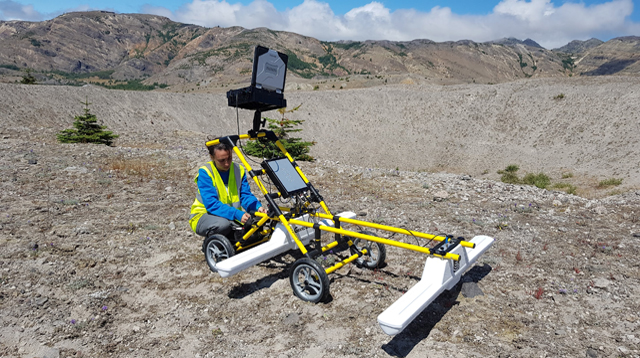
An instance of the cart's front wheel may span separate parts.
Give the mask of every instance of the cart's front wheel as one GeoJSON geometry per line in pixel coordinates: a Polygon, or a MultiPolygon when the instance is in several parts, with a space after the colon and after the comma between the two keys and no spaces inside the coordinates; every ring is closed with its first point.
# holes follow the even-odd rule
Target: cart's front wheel
{"type": "MultiPolygon", "coordinates": [[[[386,258],[386,247],[382,244],[358,238],[353,238],[353,247],[351,247],[351,253],[354,254],[358,251],[362,251],[362,249],[366,249],[367,253],[355,260],[357,266],[372,269],[382,266],[386,258]]],[[[372,236],[377,236],[372,233],[367,231],[363,231],[360,233],[372,236]]]]}
{"type": "Polygon", "coordinates": [[[324,269],[315,261],[305,257],[294,262],[290,272],[290,284],[296,296],[305,301],[316,303],[324,300],[329,295],[329,279],[324,269]]]}
{"type": "Polygon", "coordinates": [[[206,261],[208,265],[212,272],[217,272],[216,264],[234,255],[235,251],[231,243],[224,235],[215,234],[210,236],[204,240],[203,247],[204,252],[206,261]]]}

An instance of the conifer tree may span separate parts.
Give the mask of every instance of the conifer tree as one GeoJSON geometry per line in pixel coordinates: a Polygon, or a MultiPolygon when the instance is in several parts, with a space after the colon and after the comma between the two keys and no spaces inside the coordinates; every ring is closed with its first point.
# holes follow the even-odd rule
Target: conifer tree
{"type": "Polygon", "coordinates": [[[28,68],[24,70],[25,72],[25,76],[24,74],[20,82],[20,83],[25,84],[36,84],[37,80],[36,79],[31,73],[31,69],[28,69],[28,68]]]}
{"type": "MultiPolygon", "coordinates": [[[[304,122],[304,120],[290,120],[285,117],[286,113],[291,113],[296,111],[302,106],[300,105],[292,109],[281,108],[277,111],[282,115],[281,119],[264,118],[268,123],[268,129],[272,130],[289,153],[295,160],[308,161],[312,161],[315,159],[309,155],[310,148],[315,142],[302,141],[301,138],[292,137],[288,134],[302,131],[302,128],[295,128],[304,122]]],[[[275,143],[262,139],[249,142],[244,148],[247,154],[268,159],[270,159],[282,156],[282,153],[275,143]]]]}
{"type": "Polygon", "coordinates": [[[67,129],[59,132],[57,136],[59,142],[64,143],[93,143],[104,144],[110,146],[115,138],[119,137],[118,135],[114,135],[111,131],[105,131],[106,127],[99,124],[98,125],[96,116],[90,113],[88,99],[81,103],[85,104],[84,115],[74,117],[75,121],[73,125],[76,129],[67,129]]]}

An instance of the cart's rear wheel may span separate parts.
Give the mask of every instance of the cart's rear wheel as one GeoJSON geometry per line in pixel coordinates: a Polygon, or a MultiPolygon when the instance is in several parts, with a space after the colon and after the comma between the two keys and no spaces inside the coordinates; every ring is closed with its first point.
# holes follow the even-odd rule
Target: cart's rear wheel
{"type": "Polygon", "coordinates": [[[324,300],[329,295],[329,279],[324,269],[315,261],[305,257],[294,262],[290,272],[290,284],[296,296],[305,301],[316,303],[324,300]]]}
{"type": "Polygon", "coordinates": [[[212,272],[217,272],[216,264],[234,255],[235,251],[232,245],[228,239],[224,236],[219,234],[215,234],[208,237],[204,240],[203,247],[204,252],[206,261],[209,267],[212,272]]]}
{"type": "MultiPolygon", "coordinates": [[[[366,249],[367,253],[354,261],[358,267],[364,267],[372,269],[382,266],[386,258],[386,247],[382,244],[358,238],[353,238],[353,247],[351,247],[351,253],[354,254],[359,250],[366,249]]],[[[361,231],[360,233],[372,236],[377,236],[369,231],[361,231]]]]}

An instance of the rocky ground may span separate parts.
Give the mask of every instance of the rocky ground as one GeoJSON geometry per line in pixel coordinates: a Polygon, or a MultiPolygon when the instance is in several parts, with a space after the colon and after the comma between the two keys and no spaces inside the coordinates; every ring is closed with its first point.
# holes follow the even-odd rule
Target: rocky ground
{"type": "Polygon", "coordinates": [[[157,150],[151,143],[122,141],[117,147],[90,145],[63,145],[43,137],[25,135],[1,140],[0,165],[2,171],[0,284],[0,357],[85,357],[108,356],[135,357],[161,356],[230,357],[429,357],[433,356],[474,357],[636,357],[640,355],[639,277],[640,191],[591,200],[559,192],[456,175],[368,168],[321,160],[301,166],[334,211],[352,210],[365,220],[435,233],[443,232],[468,237],[483,234],[495,237],[497,242],[462,279],[463,283],[476,283],[485,295],[468,298],[461,293],[462,284],[438,297],[405,331],[394,337],[386,336],[377,325],[376,316],[419,280],[426,256],[390,247],[386,266],[373,272],[350,265],[331,275],[331,298],[328,303],[310,304],[295,298],[288,283],[288,269],[295,256],[286,255],[259,265],[226,280],[209,271],[201,251],[201,239],[190,232],[185,218],[195,190],[191,180],[204,151],[189,148],[189,139],[166,140],[157,150]]]}
{"type": "MultiPolygon", "coordinates": [[[[196,192],[192,177],[207,155],[202,145],[208,112],[227,114],[219,103],[205,103],[202,96],[116,92],[88,88],[1,86],[0,186],[0,357],[147,357],[151,356],[236,357],[472,357],[640,357],[640,265],[638,261],[640,234],[640,192],[631,185],[612,193],[609,189],[588,198],[534,187],[501,183],[494,177],[460,169],[454,174],[394,169],[393,162],[399,156],[379,157],[376,167],[359,158],[369,152],[344,149],[360,156],[329,157],[326,143],[315,150],[316,163],[301,163],[302,169],[324,196],[332,212],[354,211],[364,220],[433,233],[447,233],[468,238],[478,235],[492,235],[497,241],[453,290],[444,293],[398,336],[384,335],[375,318],[421,278],[425,255],[387,247],[387,265],[373,272],[350,265],[331,275],[331,299],[316,305],[295,298],[288,281],[288,270],[296,254],[282,255],[225,280],[209,271],[201,251],[202,239],[192,233],[187,224],[188,209],[196,192]],[[94,95],[95,113],[120,135],[114,147],[55,143],[55,132],[70,125],[69,113],[82,113],[76,107],[86,93],[94,95]],[[475,288],[484,294],[470,297],[475,288]]],[[[608,165],[631,181],[638,165],[618,158],[636,158],[637,147],[619,144],[591,152],[591,141],[581,149],[577,141],[567,142],[573,153],[599,153],[568,169],[596,167],[608,157],[608,165]]],[[[544,85],[538,81],[538,90],[586,95],[574,105],[566,101],[562,111],[575,112],[601,86],[611,93],[633,92],[635,81],[617,89],[612,80],[581,87],[577,82],[544,85]]],[[[530,98],[516,83],[495,87],[443,87],[441,98],[464,96],[470,90],[497,90],[498,97],[516,90],[514,97],[530,98]]],[[[619,128],[632,128],[638,124],[634,104],[629,103],[619,128]]],[[[347,100],[366,93],[361,101],[371,101],[372,92],[344,91],[347,100]]],[[[340,141],[341,130],[329,140],[355,147],[355,142],[340,141]]],[[[605,100],[593,113],[616,107],[605,100]]],[[[217,129],[235,133],[235,123],[217,129]]],[[[333,91],[318,95],[335,102],[333,91]]],[[[396,235],[394,239],[415,243],[413,238],[396,235]]],[[[631,141],[637,133],[631,132],[621,141],[631,141]]],[[[323,133],[311,125],[308,132],[323,133]]],[[[602,136],[611,136],[604,126],[602,136]]]]}

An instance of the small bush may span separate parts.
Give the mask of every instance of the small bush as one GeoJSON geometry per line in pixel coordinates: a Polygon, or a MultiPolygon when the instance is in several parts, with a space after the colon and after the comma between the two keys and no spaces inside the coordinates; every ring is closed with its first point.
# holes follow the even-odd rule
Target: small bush
{"type": "Polygon", "coordinates": [[[621,184],[622,184],[623,179],[610,178],[610,179],[603,180],[599,182],[598,187],[601,188],[611,186],[617,186],[621,184]]]}
{"type": "Polygon", "coordinates": [[[511,173],[515,173],[519,170],[519,166],[514,164],[510,164],[512,165],[508,165],[504,170],[500,170],[496,173],[500,174],[511,173]]]}
{"type": "Polygon", "coordinates": [[[569,172],[567,173],[563,173],[562,175],[562,179],[566,179],[571,178],[574,176],[573,173],[569,172]]]}
{"type": "Polygon", "coordinates": [[[501,178],[501,181],[505,183],[515,184],[519,184],[521,183],[519,178],[516,173],[506,172],[508,173],[504,173],[501,178]]]}
{"type": "Polygon", "coordinates": [[[57,136],[58,141],[62,143],[91,143],[104,144],[110,146],[115,138],[119,137],[118,135],[114,135],[111,131],[105,131],[106,127],[98,124],[96,116],[90,113],[88,106],[89,105],[88,101],[85,101],[84,115],[75,117],[75,121],[73,125],[76,129],[67,129],[59,132],[57,136]]]}
{"type": "Polygon", "coordinates": [[[507,166],[504,170],[500,170],[496,173],[502,174],[501,179],[502,182],[512,184],[521,184],[534,185],[539,188],[546,189],[550,184],[550,178],[546,174],[542,173],[535,174],[531,173],[527,173],[521,180],[516,173],[519,169],[519,165],[512,164],[507,166]]]}
{"type": "Polygon", "coordinates": [[[554,100],[560,100],[565,98],[565,95],[562,93],[559,94],[553,97],[554,100]]]}
{"type": "Polygon", "coordinates": [[[545,189],[550,183],[550,179],[546,174],[542,173],[535,174],[531,173],[527,173],[524,177],[522,181],[524,184],[533,185],[534,185],[539,188],[545,189]]]}
{"type": "Polygon", "coordinates": [[[514,173],[518,171],[519,170],[519,166],[517,165],[512,165],[514,164],[507,166],[505,169],[506,172],[514,173]]]}

